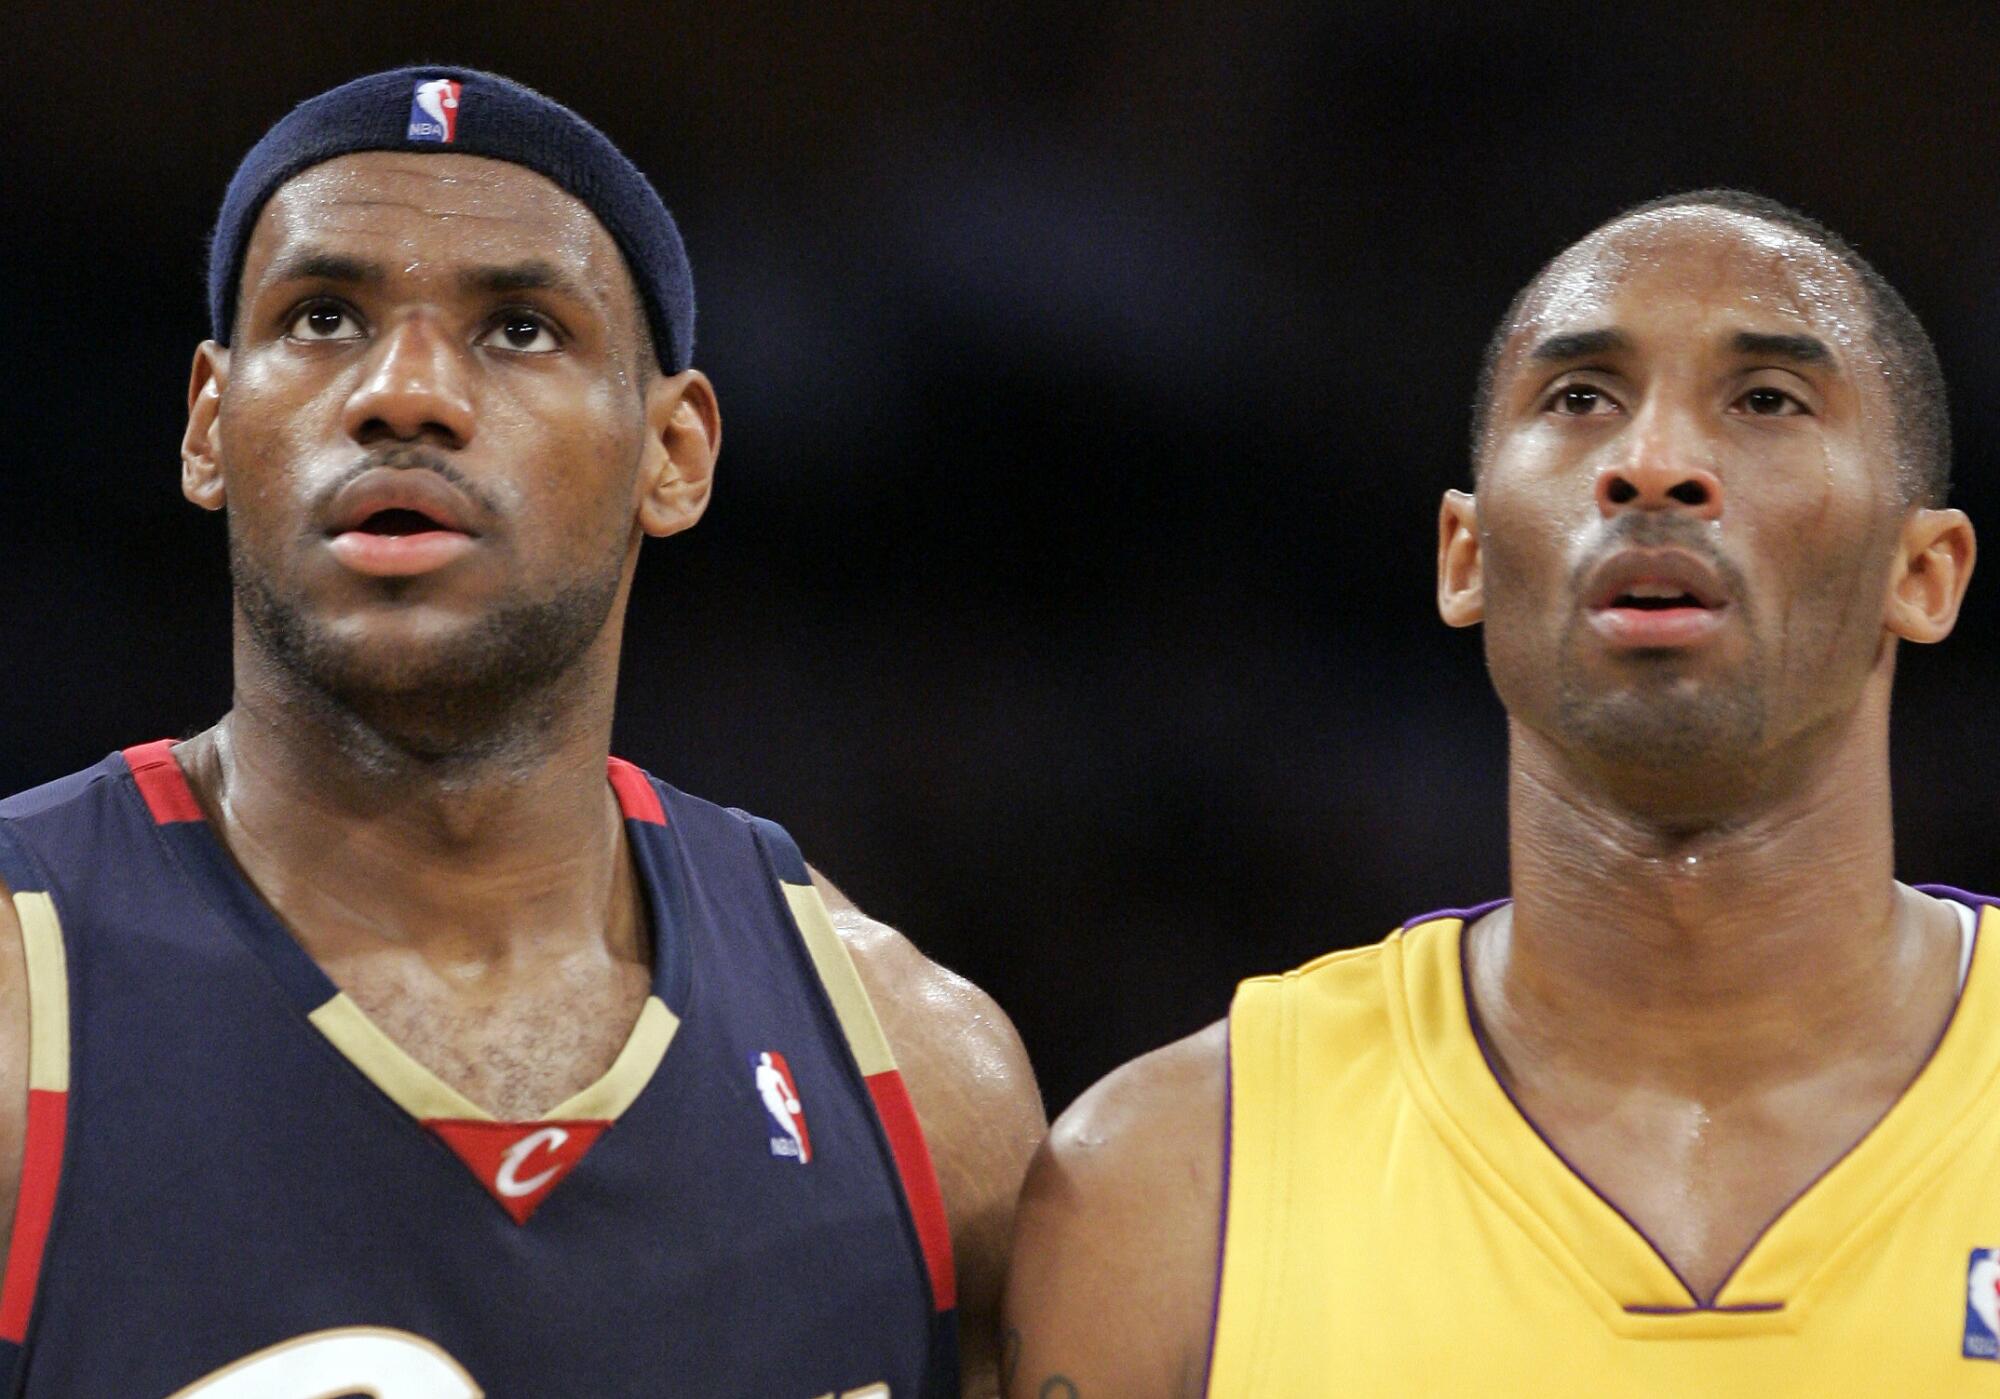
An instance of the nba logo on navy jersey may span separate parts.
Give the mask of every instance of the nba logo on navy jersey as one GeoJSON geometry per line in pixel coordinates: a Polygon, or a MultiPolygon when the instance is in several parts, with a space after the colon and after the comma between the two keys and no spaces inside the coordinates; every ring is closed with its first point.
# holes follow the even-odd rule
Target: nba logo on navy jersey
{"type": "Polygon", "coordinates": [[[419,81],[414,90],[407,131],[407,139],[414,141],[428,141],[450,143],[454,141],[462,84],[455,80],[440,78],[419,81]]]}
{"type": "Polygon", "coordinates": [[[2000,1359],[2000,1255],[2000,1249],[1979,1248],[1971,1251],[1967,1272],[1965,1322],[1962,1353],[1966,1358],[2000,1359]]]}
{"type": "Polygon", "coordinates": [[[796,1159],[801,1165],[810,1162],[812,1155],[803,1107],[790,1069],[782,1053],[767,1051],[753,1056],[751,1060],[756,1088],[768,1113],[785,1135],[770,1137],[769,1148],[772,1156],[796,1159]]]}

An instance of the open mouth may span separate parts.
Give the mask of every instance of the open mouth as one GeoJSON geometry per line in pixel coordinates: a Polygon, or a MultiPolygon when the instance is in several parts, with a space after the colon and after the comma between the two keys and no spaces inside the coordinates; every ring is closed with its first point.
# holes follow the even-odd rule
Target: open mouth
{"type": "Polygon", "coordinates": [[[1614,608],[1653,612],[1685,608],[1707,609],[1709,605],[1691,593],[1663,586],[1640,585],[1616,595],[1608,605],[1614,608]]]}
{"type": "Polygon", "coordinates": [[[378,511],[366,517],[354,529],[361,533],[384,536],[399,537],[451,528],[414,509],[393,508],[378,511]]]}
{"type": "Polygon", "coordinates": [[[376,467],[349,481],[332,499],[324,517],[327,545],[336,561],[356,574],[387,578],[405,578],[435,572],[477,553],[481,547],[482,514],[464,492],[433,472],[376,467]]]}
{"type": "Polygon", "coordinates": [[[371,510],[352,523],[332,530],[327,542],[335,558],[353,572],[374,577],[403,578],[434,572],[462,558],[477,547],[478,540],[470,531],[418,509],[400,505],[371,510]]]}
{"type": "Polygon", "coordinates": [[[1680,549],[1627,549],[1605,560],[1593,573],[1586,596],[1590,622],[1605,641],[1619,651],[1661,653],[1696,645],[1720,634],[1731,596],[1716,568],[1697,555],[1680,549]]]}

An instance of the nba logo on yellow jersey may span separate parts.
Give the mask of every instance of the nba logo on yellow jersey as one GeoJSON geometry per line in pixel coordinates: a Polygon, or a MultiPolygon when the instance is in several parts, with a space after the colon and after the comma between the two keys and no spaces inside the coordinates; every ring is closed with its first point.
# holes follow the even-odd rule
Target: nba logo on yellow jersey
{"type": "Polygon", "coordinates": [[[2000,1256],[2000,1249],[1980,1248],[1971,1251],[1967,1277],[1967,1304],[1962,1354],[1969,1358],[2000,1359],[2000,1256]]]}

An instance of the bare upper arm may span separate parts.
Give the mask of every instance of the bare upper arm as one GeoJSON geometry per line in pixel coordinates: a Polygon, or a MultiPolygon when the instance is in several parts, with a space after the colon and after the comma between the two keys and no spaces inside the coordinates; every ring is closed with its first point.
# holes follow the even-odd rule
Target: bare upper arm
{"type": "Polygon", "coordinates": [[[1046,1116],[1026,1052],[1009,1018],[983,990],[926,958],[905,936],[865,916],[816,870],[812,874],[836,929],[850,952],[898,1063],[929,1145],[950,1223],[957,1282],[964,1392],[968,1397],[999,1394],[997,1320],[1015,1208],[1029,1159],[1046,1131],[1046,1116]]]}
{"type": "Polygon", "coordinates": [[[1205,1380],[1219,1251],[1226,1102],[1226,1020],[1126,1065],[1096,1085],[1061,1116],[1033,1162],[1021,1202],[1004,1310],[1009,1361],[1007,1394],[1025,1399],[1156,1399],[1200,1396],[1205,1380]]]}
{"type": "Polygon", "coordinates": [[[29,1078],[29,990],[21,928],[9,888],[0,881],[0,1260],[6,1257],[20,1185],[26,1138],[29,1078]]]}

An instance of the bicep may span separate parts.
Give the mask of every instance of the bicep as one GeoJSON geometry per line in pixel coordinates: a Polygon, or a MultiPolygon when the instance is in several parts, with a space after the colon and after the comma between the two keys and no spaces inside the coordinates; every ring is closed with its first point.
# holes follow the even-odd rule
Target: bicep
{"type": "Polygon", "coordinates": [[[1204,1383],[1221,1209],[1222,1071],[1215,1035],[1206,1032],[1119,1071],[1065,1114],[1034,1161],[1021,1199],[1005,1302],[1006,1394],[1016,1399],[1106,1399],[1200,1395],[1204,1383]]]}
{"type": "Polygon", "coordinates": [[[950,995],[954,1004],[944,1044],[904,1030],[903,1043],[916,1039],[922,1047],[907,1056],[899,1045],[913,1102],[929,1143],[950,1226],[960,1322],[963,1393],[968,1399],[990,1399],[999,1394],[998,1315],[1017,1203],[1030,1158],[1046,1131],[1046,1117],[1025,1052],[1011,1024],[988,997],[968,985],[950,995]]]}
{"type": "Polygon", "coordinates": [[[1185,1394],[1181,1339],[1155,1310],[1135,1303],[1148,1282],[1143,1273],[1143,1242],[1115,1217],[1123,1212],[1094,1209],[1090,1190],[1079,1190],[1059,1159],[1045,1151],[1032,1166],[1017,1215],[1016,1232],[1004,1307],[1003,1377],[1007,1399],[1108,1399],[1113,1396],[1164,1396],[1185,1394]]]}

